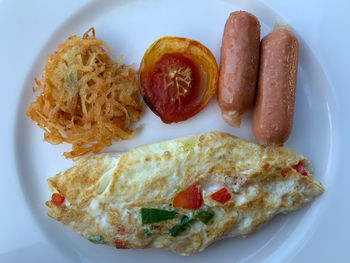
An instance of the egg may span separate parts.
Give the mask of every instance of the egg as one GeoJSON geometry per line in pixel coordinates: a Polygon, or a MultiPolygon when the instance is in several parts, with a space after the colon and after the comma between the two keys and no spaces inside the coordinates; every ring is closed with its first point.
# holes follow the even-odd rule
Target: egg
{"type": "Polygon", "coordinates": [[[246,236],[255,231],[277,214],[291,212],[309,202],[324,191],[320,183],[312,179],[311,163],[304,156],[295,154],[287,148],[270,146],[264,147],[218,131],[140,146],[125,153],[105,153],[91,156],[79,162],[71,168],[47,180],[51,192],[62,196],[63,203],[54,202],[52,198],[46,202],[49,216],[69,227],[91,242],[110,245],[119,248],[163,248],[182,255],[187,255],[203,250],[214,241],[226,237],[241,235],[246,236]]]}

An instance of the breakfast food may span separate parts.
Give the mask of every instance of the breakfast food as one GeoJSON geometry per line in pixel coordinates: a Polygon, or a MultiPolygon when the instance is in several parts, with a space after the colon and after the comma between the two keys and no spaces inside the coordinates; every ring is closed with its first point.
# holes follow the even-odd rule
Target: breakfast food
{"type": "Polygon", "coordinates": [[[304,156],[295,154],[287,148],[270,146],[264,147],[221,132],[210,132],[202,135],[189,136],[167,141],[141,146],[122,154],[108,153],[91,156],[79,162],[68,170],[48,179],[49,188],[53,194],[51,200],[46,202],[49,216],[67,225],[91,242],[110,245],[119,248],[163,248],[185,256],[204,249],[214,241],[226,236],[247,235],[255,231],[278,213],[288,213],[311,201],[323,192],[321,184],[312,180],[311,165],[304,156]]]}
{"type": "Polygon", "coordinates": [[[252,122],[253,133],[260,144],[267,145],[282,145],[288,138],[292,128],[294,111],[298,61],[298,41],[288,29],[276,27],[274,31],[263,38],[261,44],[260,64],[258,82],[256,101],[253,109],[252,122]]]}
{"type": "Polygon", "coordinates": [[[40,94],[36,97],[36,101],[32,103],[26,114],[45,131],[44,140],[55,145],[65,142],[72,145],[72,151],[64,153],[65,158],[78,158],[87,153],[98,153],[106,146],[110,146],[113,141],[123,140],[131,138],[133,132],[130,125],[140,119],[143,109],[143,104],[140,98],[138,88],[137,72],[126,65],[120,65],[116,62],[111,60],[104,48],[112,52],[106,43],[95,38],[95,31],[93,27],[81,38],[74,35],[70,36],[68,40],[58,46],[58,50],[52,55],[48,55],[41,81],[35,80],[34,91],[40,87],[40,94]]]}
{"type": "Polygon", "coordinates": [[[144,55],[140,65],[140,90],[145,102],[155,114],[159,116],[164,123],[168,123],[184,121],[193,116],[203,109],[209,102],[216,91],[218,78],[218,67],[215,58],[209,50],[199,42],[185,38],[175,37],[163,37],[154,42],[147,50],[144,55]]]}
{"type": "Polygon", "coordinates": [[[218,90],[218,102],[222,112],[222,117],[229,125],[239,127],[244,114],[253,106],[257,79],[259,60],[260,32],[260,24],[257,18],[253,15],[247,12],[241,11],[231,13],[226,22],[222,40],[220,68],[218,90]]]}

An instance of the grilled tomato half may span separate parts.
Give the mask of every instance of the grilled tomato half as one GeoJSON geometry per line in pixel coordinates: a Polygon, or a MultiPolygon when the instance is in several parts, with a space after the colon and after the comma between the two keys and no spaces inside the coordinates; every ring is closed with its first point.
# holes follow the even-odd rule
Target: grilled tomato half
{"type": "Polygon", "coordinates": [[[168,123],[184,121],[193,116],[203,109],[209,102],[212,97],[216,92],[218,79],[218,67],[215,58],[208,48],[196,41],[185,38],[175,37],[163,37],[154,42],[146,51],[141,62],[140,69],[140,90],[145,102],[155,114],[159,116],[164,123],[168,123]]]}

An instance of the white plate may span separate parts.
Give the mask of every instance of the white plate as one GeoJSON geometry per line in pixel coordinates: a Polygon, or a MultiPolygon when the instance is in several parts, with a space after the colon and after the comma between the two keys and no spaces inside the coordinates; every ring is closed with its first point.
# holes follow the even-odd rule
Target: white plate
{"type": "MultiPolygon", "coordinates": [[[[349,22],[343,23],[350,8],[345,1],[330,5],[323,1],[311,1],[306,4],[302,1],[291,2],[287,5],[278,1],[260,2],[254,0],[218,1],[200,0],[176,1],[106,1],[87,2],[66,0],[52,4],[48,1],[22,2],[0,1],[0,20],[2,27],[1,55],[2,99],[1,107],[3,119],[1,157],[3,168],[3,181],[0,187],[0,202],[3,215],[0,220],[2,231],[0,242],[0,262],[20,262],[24,259],[28,262],[98,262],[214,262],[284,262],[288,261],[349,262],[350,256],[346,249],[350,241],[348,200],[345,190],[349,188],[350,179],[346,176],[344,163],[349,162],[347,148],[349,142],[345,132],[349,127],[347,98],[349,94],[345,71],[349,69],[349,37],[344,28],[349,28],[349,22]],[[311,204],[289,215],[278,216],[250,237],[218,241],[202,252],[186,258],[161,250],[116,250],[110,247],[91,244],[67,228],[47,217],[44,202],[50,197],[45,179],[71,166],[72,162],[64,159],[61,154],[69,149],[68,145],[53,146],[42,142],[43,132],[25,116],[25,111],[34,98],[31,89],[34,77],[40,77],[46,56],[51,53],[71,34],[82,35],[90,26],[95,26],[97,37],[107,42],[115,52],[114,57],[125,56],[125,63],[138,65],[147,47],[158,38],[164,36],[180,36],[198,40],[209,48],[219,61],[219,52],[224,24],[230,12],[242,9],[257,15],[262,25],[262,36],[271,31],[274,22],[289,23],[300,42],[299,69],[294,127],[286,146],[309,157],[315,167],[315,178],[323,183],[326,192],[311,204]]],[[[203,111],[189,120],[179,124],[165,125],[148,108],[140,122],[145,125],[140,135],[131,141],[116,143],[104,151],[124,151],[141,144],[214,130],[225,131],[248,140],[254,140],[251,130],[250,115],[246,116],[240,129],[230,127],[222,121],[215,98],[203,111]]]]}

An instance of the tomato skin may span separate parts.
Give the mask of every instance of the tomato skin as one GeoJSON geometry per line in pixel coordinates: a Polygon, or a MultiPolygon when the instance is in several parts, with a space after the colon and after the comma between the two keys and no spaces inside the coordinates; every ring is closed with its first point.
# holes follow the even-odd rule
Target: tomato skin
{"type": "Polygon", "coordinates": [[[202,190],[201,186],[196,184],[192,184],[184,190],[177,193],[173,199],[173,206],[175,209],[182,208],[192,210],[197,210],[201,207],[203,203],[202,190]]]}
{"type": "Polygon", "coordinates": [[[59,207],[64,203],[65,199],[66,198],[62,195],[58,193],[54,193],[53,195],[52,193],[51,201],[55,206],[59,207]]]}
{"type": "Polygon", "coordinates": [[[209,196],[213,199],[213,200],[222,204],[224,204],[230,200],[231,199],[231,195],[227,188],[225,186],[209,196]]]}
{"type": "Polygon", "coordinates": [[[303,161],[298,161],[300,162],[292,167],[296,170],[296,171],[304,176],[308,176],[308,173],[305,168],[302,162],[303,161]]]}

